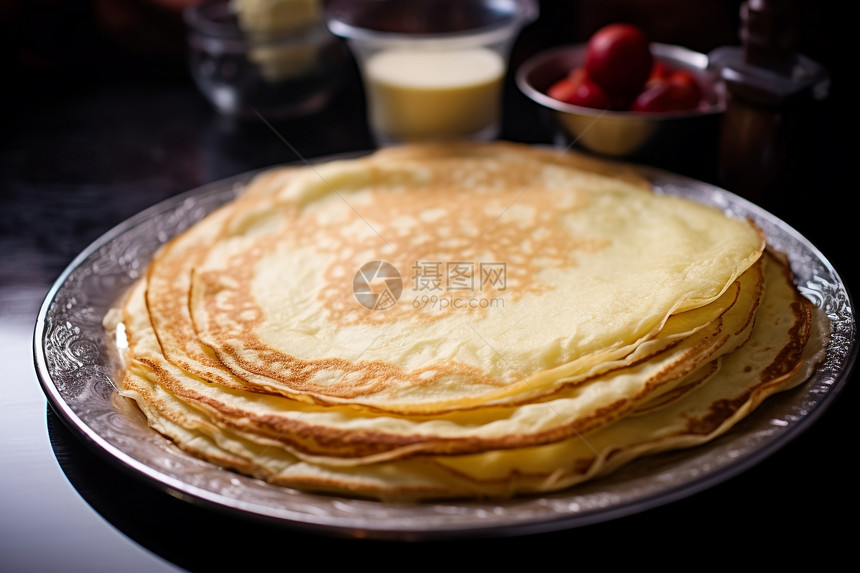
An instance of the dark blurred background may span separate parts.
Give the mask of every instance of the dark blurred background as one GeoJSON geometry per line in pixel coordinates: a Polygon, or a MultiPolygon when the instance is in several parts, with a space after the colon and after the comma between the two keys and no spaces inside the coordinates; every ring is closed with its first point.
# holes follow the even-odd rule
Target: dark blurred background
{"type": "MultiPolygon", "coordinates": [[[[241,172],[308,157],[366,150],[373,144],[365,127],[363,93],[355,70],[345,70],[342,90],[325,111],[326,122],[313,115],[277,123],[277,134],[261,121],[237,124],[220,117],[197,90],[188,69],[182,9],[190,0],[0,0],[0,326],[8,326],[12,372],[4,363],[4,386],[36,385],[28,352],[34,320],[47,290],[78,253],[116,224],[165,198],[241,172]]],[[[567,536],[563,533],[543,537],[543,552],[512,539],[492,555],[501,560],[518,552],[540,560],[550,553],[579,560],[611,545],[600,557],[616,561],[633,540],[668,534],[644,553],[629,552],[633,558],[664,558],[681,546],[700,552],[699,560],[721,557],[736,561],[740,544],[789,558],[803,551],[817,558],[840,546],[838,527],[829,516],[856,491],[845,453],[854,430],[854,389],[849,385],[831,411],[788,447],[744,475],[689,500],[567,536]],[[730,528],[719,528],[719,520],[732,520],[730,528]]],[[[796,1],[798,51],[828,68],[832,80],[828,97],[808,109],[812,129],[792,141],[793,162],[764,206],[799,230],[835,263],[849,288],[856,283],[856,210],[853,206],[854,116],[851,108],[855,50],[846,39],[851,22],[833,1],[796,1]]],[[[283,547],[315,543],[313,536],[285,538],[262,528],[236,528],[235,522],[191,511],[187,504],[138,485],[87,450],[37,395],[36,413],[50,434],[52,452],[79,493],[104,517],[141,544],[193,570],[189,547],[210,547],[213,540],[244,534],[234,546],[196,556],[208,565],[249,565],[241,544],[284,556],[283,547]]],[[[556,45],[581,42],[602,25],[621,19],[641,26],[653,41],[682,45],[702,52],[739,43],[740,0],[543,0],[539,21],[523,30],[511,57],[512,68],[539,50],[556,45]]],[[[551,140],[535,116],[536,110],[508,81],[505,138],[545,144],[551,140]]],[[[56,500],[56,491],[34,488],[26,461],[38,452],[26,450],[6,465],[24,487],[34,489],[32,500],[56,500]]],[[[34,521],[57,520],[55,531],[76,530],[50,507],[28,507],[34,521]]],[[[377,544],[340,552],[344,558],[389,558],[377,544]]],[[[712,171],[687,163],[675,165],[683,174],[719,183],[712,171]]],[[[486,564],[488,546],[465,542],[461,547],[486,564]]],[[[8,531],[20,529],[20,515],[5,515],[8,531]]],[[[51,552],[51,539],[38,538],[32,544],[51,552]]],[[[10,437],[46,447],[39,436],[10,437]]],[[[320,546],[308,546],[307,554],[329,557],[320,546]]],[[[18,400],[8,411],[25,415],[18,400]]]]}
{"type": "MultiPolygon", "coordinates": [[[[20,105],[23,93],[32,94],[34,87],[42,87],[45,101],[72,94],[96,81],[131,79],[139,75],[188,78],[185,66],[185,41],[181,10],[196,0],[3,0],[0,4],[0,22],[3,46],[3,65],[7,79],[4,97],[20,105]]],[[[635,23],[648,33],[653,41],[682,45],[704,53],[722,45],[738,44],[740,0],[542,0],[540,25],[525,29],[513,58],[523,57],[542,47],[583,41],[600,26],[618,20],[635,23]]],[[[799,49],[803,54],[826,64],[834,63],[847,46],[838,30],[842,12],[834,1],[797,0],[799,49]]],[[[837,74],[833,91],[841,92],[837,74]]]]}

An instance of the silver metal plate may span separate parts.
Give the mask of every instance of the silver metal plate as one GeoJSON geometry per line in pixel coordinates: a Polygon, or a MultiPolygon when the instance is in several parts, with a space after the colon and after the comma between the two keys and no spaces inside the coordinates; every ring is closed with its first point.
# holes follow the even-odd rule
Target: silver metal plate
{"type": "Polygon", "coordinates": [[[112,342],[107,338],[101,320],[146,268],[157,248],[219,206],[235,197],[256,172],[240,175],[173,197],[127,220],[97,240],[70,264],[48,293],[38,316],[34,337],[34,356],[37,373],[47,398],[60,417],[80,437],[108,459],[186,502],[215,507],[241,517],[335,535],[391,539],[422,539],[536,533],[577,527],[640,512],[690,495],[721,482],[758,463],[814,423],[847,379],[855,357],[855,313],[845,285],[824,256],[805,238],[774,216],[724,189],[655,169],[641,168],[661,193],[684,196],[719,208],[732,215],[753,218],[766,233],[769,244],[788,255],[802,293],[824,310],[833,324],[825,361],[809,380],[797,389],[772,397],[726,435],[704,446],[637,460],[608,477],[555,494],[496,502],[391,504],[326,495],[315,495],[272,485],[231,472],[189,456],[149,428],[141,413],[116,399],[115,384],[118,370],[112,342]]]}

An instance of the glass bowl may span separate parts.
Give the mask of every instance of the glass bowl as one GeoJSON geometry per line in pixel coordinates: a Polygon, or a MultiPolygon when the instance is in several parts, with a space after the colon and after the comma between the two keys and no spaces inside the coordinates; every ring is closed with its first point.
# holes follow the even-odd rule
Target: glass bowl
{"type": "Polygon", "coordinates": [[[349,52],[342,42],[328,31],[323,20],[321,4],[317,9],[313,0],[299,3],[306,7],[299,16],[295,11],[261,12],[251,8],[277,10],[278,2],[239,2],[227,0],[209,0],[186,8],[184,16],[188,31],[189,59],[191,74],[200,91],[220,113],[230,116],[255,118],[260,115],[274,120],[314,113],[324,108],[341,86],[345,67],[349,62],[349,52]]]}
{"type": "Polygon", "coordinates": [[[363,78],[367,104],[368,123],[377,141],[382,145],[400,142],[457,139],[493,140],[500,131],[503,82],[507,72],[510,51],[522,28],[537,18],[538,6],[536,0],[334,0],[328,5],[326,19],[332,33],[346,39],[363,78]]]}

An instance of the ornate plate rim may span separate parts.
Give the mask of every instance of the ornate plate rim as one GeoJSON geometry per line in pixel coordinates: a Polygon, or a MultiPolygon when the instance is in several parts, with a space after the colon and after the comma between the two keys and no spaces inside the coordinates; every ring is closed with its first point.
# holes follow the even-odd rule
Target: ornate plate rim
{"type": "Polygon", "coordinates": [[[737,427],[716,441],[690,451],[672,452],[637,460],[607,478],[552,495],[497,502],[391,504],[298,492],[235,474],[192,458],[149,429],[142,418],[122,414],[113,402],[113,373],[117,370],[100,323],[103,314],[145,266],[146,254],[111,250],[124,242],[140,247],[134,240],[139,232],[150,238],[148,257],[169,238],[242,190],[242,186],[265,167],[213,182],[162,201],[120,223],[91,244],[68,265],[48,291],[37,316],[33,342],[35,371],[50,405],[68,427],[107,460],[180,499],[243,517],[330,535],[394,539],[422,539],[538,533],[578,527],[637,513],[695,494],[747,470],[792,440],[821,416],[843,386],[854,364],[856,327],[850,294],[834,268],[812,243],[784,222],[752,203],[722,188],[656,168],[635,166],[655,184],[658,193],[682,195],[715,206],[732,215],[750,217],[762,227],[770,244],[788,254],[803,293],[828,312],[833,328],[825,362],[802,387],[764,403],[737,427]],[[81,290],[82,278],[104,279],[81,290]]]}

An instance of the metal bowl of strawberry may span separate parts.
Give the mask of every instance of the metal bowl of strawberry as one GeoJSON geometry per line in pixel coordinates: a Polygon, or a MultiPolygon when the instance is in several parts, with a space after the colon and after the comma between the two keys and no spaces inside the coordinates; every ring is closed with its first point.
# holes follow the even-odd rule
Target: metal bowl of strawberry
{"type": "Polygon", "coordinates": [[[523,62],[516,74],[516,83],[522,92],[548,112],[552,120],[573,143],[597,154],[623,158],[643,156],[656,149],[668,153],[685,145],[694,137],[717,137],[720,117],[726,106],[725,92],[717,70],[710,67],[707,55],[681,46],[650,42],[644,37],[635,37],[635,30],[611,29],[612,35],[605,31],[603,44],[595,41],[597,34],[586,43],[556,47],[537,54],[523,62]]]}

